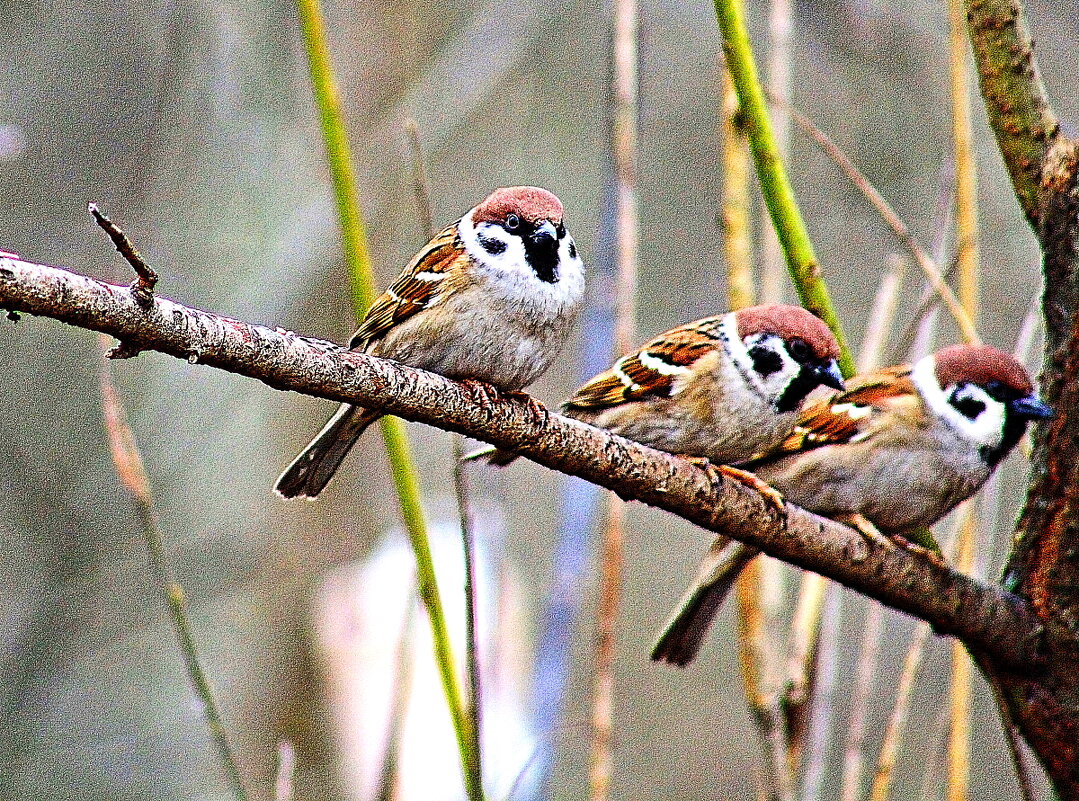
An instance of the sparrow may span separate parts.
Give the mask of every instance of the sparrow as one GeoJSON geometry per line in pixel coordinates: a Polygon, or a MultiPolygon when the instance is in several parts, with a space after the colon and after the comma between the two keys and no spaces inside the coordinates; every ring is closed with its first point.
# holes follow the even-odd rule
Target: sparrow
{"type": "MultiPolygon", "coordinates": [[[[457,221],[440,232],[416,254],[385,293],[376,299],[349,343],[349,348],[456,379],[482,381],[508,392],[519,391],[545,372],[559,353],[578,314],[584,290],[584,265],[564,222],[562,202],[542,187],[521,186],[497,189],[457,221]]],[[[363,431],[382,415],[381,411],[344,403],[320,432],[284,471],[274,487],[283,497],[317,497],[363,431]]]]}
{"type": "MultiPolygon", "coordinates": [[[[778,445],[793,430],[799,405],[817,386],[844,387],[837,363],[839,351],[835,338],[824,323],[801,307],[784,305],[756,306],[687,323],[660,334],[584,384],[561,407],[563,414],[666,452],[717,465],[737,479],[756,486],[754,477],[726,467],[727,463],[744,460],[759,451],[778,445]]],[[[506,465],[517,457],[509,452],[489,448],[474,452],[465,458],[485,458],[493,464],[506,465]]]]}
{"type": "MultiPolygon", "coordinates": [[[[941,557],[916,542],[919,531],[942,518],[960,503],[972,496],[1022,437],[1030,421],[1050,417],[1051,409],[1036,396],[1030,377],[1022,365],[1006,353],[989,346],[952,345],[909,365],[892,367],[849,379],[847,389],[805,407],[788,437],[766,454],[739,464],[776,489],[788,501],[820,515],[852,524],[868,537],[890,547],[903,546],[939,561],[941,557]]],[[[702,563],[696,580],[683,597],[652,651],[652,659],[684,667],[695,658],[712,620],[740,572],[760,551],[720,536],[702,563]]]]}

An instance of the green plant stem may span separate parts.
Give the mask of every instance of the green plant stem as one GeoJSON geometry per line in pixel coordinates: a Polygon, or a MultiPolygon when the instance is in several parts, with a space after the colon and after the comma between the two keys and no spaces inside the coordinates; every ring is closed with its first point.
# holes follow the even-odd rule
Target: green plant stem
{"type": "Polygon", "coordinates": [[[759,79],[745,23],[743,0],[715,0],[716,13],[723,40],[723,49],[739,99],[744,127],[750,142],[764,198],[786,257],[793,282],[803,305],[826,323],[835,335],[841,349],[840,366],[845,376],[853,375],[855,366],[801,215],[774,136],[762,86],[759,79]]]}
{"type": "MultiPolygon", "coordinates": [[[[449,709],[462,764],[466,792],[470,801],[481,801],[483,796],[471,720],[467,713],[457,674],[444,612],[438,588],[422,504],[418,475],[410,451],[404,424],[400,419],[386,416],[380,420],[402,516],[416,560],[418,589],[430,621],[436,662],[449,709]]],[[[325,26],[318,0],[297,0],[316,101],[318,106],[342,233],[344,253],[350,274],[353,305],[358,318],[364,314],[375,296],[375,283],[341,109],[325,36],[325,26]]]]}
{"type": "Polygon", "coordinates": [[[337,84],[333,74],[325,32],[325,24],[319,0],[297,0],[298,9],[316,102],[320,117],[320,125],[329,164],[345,259],[351,275],[352,304],[360,319],[376,297],[375,276],[369,253],[354,171],[351,158],[337,84]]]}

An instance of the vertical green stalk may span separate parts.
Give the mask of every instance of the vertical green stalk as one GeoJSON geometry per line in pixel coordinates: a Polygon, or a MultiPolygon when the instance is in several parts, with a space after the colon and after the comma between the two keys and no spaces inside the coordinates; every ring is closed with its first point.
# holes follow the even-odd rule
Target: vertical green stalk
{"type": "MultiPolygon", "coordinates": [[[[418,475],[411,455],[403,421],[389,416],[382,418],[381,425],[403,519],[416,560],[418,589],[430,621],[436,661],[450,713],[462,763],[466,791],[470,801],[482,801],[482,790],[471,722],[465,708],[437,583],[422,505],[418,475]]],[[[325,26],[318,0],[297,0],[314,91],[318,107],[342,234],[344,254],[349,268],[353,305],[358,317],[364,314],[375,296],[375,283],[336,83],[333,76],[325,34],[325,26]]]]}
{"type": "MultiPolygon", "coordinates": [[[[476,586],[475,531],[464,460],[464,436],[452,433],[451,457],[453,461],[453,480],[461,529],[464,572],[465,628],[465,674],[468,686],[468,704],[466,708],[471,726],[472,740],[471,746],[474,757],[472,765],[476,784],[482,786],[483,768],[482,735],[482,685],[478,641],[478,616],[476,586]]],[[[413,158],[413,186],[422,233],[430,239],[436,234],[431,205],[428,174],[418,127],[414,119],[406,119],[404,124],[413,158]]]]}
{"type": "Polygon", "coordinates": [[[298,7],[313,88],[320,117],[320,124],[330,170],[345,259],[351,275],[352,304],[360,320],[376,296],[376,281],[367,245],[366,233],[358,198],[355,175],[351,159],[337,84],[333,74],[325,32],[325,23],[318,0],[297,0],[298,7]]]}
{"type": "Polygon", "coordinates": [[[801,215],[774,136],[745,23],[743,0],[714,0],[719,25],[723,38],[723,49],[739,99],[744,127],[750,142],[763,195],[788,263],[794,285],[804,306],[823,320],[834,333],[841,349],[840,366],[845,377],[853,374],[855,366],[801,215]]]}

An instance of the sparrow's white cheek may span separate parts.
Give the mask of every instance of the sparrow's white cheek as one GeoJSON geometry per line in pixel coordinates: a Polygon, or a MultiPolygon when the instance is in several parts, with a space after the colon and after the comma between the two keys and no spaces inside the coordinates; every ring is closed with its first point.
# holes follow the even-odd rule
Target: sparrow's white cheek
{"type": "Polygon", "coordinates": [[[971,418],[961,412],[950,400],[953,388],[940,388],[935,373],[935,362],[930,355],[917,362],[912,372],[912,379],[929,408],[965,439],[977,446],[993,449],[999,446],[1003,438],[1006,409],[1004,405],[990,396],[981,387],[972,384],[959,388],[957,398],[968,402],[981,404],[983,408],[975,417],[971,418]]]}
{"type": "Polygon", "coordinates": [[[743,339],[738,336],[737,321],[734,314],[730,313],[725,318],[720,327],[720,339],[743,380],[750,388],[769,404],[774,404],[780,399],[790,383],[800,373],[801,366],[790,357],[781,339],[773,334],[759,334],[743,339]],[[750,351],[757,346],[771,350],[780,361],[780,369],[763,375],[759,372],[750,351]]]}

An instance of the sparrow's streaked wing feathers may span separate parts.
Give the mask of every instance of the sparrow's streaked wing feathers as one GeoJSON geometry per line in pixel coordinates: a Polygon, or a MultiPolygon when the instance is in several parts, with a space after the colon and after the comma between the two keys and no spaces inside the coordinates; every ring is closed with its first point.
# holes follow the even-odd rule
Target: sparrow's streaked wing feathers
{"type": "Polygon", "coordinates": [[[670,330],[650,341],[638,351],[622,357],[610,369],[599,374],[579,389],[563,404],[563,408],[594,409],[605,408],[652,397],[669,397],[678,378],[688,373],[691,365],[704,355],[720,346],[717,333],[722,317],[710,317],[670,330]]]}
{"type": "Polygon", "coordinates": [[[754,457],[745,464],[751,469],[754,463],[827,445],[848,443],[869,431],[880,412],[896,405],[908,403],[918,394],[910,378],[911,367],[905,365],[881,370],[875,373],[848,379],[847,390],[834,394],[803,409],[791,434],[776,448],[767,453],[754,457]]]}
{"type": "Polygon", "coordinates": [[[356,350],[364,349],[383,336],[392,328],[410,317],[434,304],[439,299],[443,281],[457,260],[468,258],[460,242],[457,222],[439,233],[416,255],[386,292],[376,299],[349,344],[350,348],[356,350]]]}

